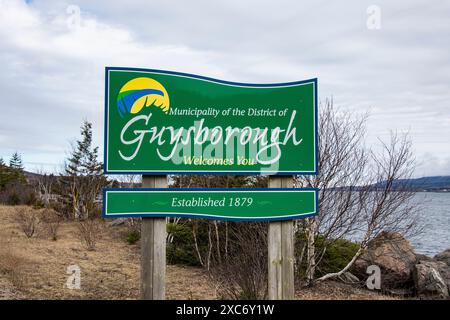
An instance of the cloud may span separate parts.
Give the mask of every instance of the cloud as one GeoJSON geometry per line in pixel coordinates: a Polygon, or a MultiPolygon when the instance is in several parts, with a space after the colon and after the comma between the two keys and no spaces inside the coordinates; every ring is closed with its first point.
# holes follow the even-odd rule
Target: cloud
{"type": "Polygon", "coordinates": [[[32,154],[48,153],[48,163],[62,162],[70,141],[78,135],[78,129],[84,117],[95,122],[96,144],[101,144],[103,132],[103,109],[104,67],[108,65],[130,65],[148,67],[150,63],[154,66],[170,69],[184,68],[189,70],[208,69],[221,73],[218,67],[208,64],[212,54],[200,52],[180,45],[153,45],[136,41],[128,30],[104,24],[92,18],[83,18],[81,26],[73,28],[68,27],[68,17],[65,10],[54,15],[46,16],[37,8],[33,8],[20,1],[3,1],[0,13],[0,63],[5,67],[0,76],[2,103],[0,123],[0,136],[4,136],[0,151],[0,155],[7,156],[17,149],[33,160],[32,154]]]}
{"type": "Polygon", "coordinates": [[[431,153],[425,153],[419,155],[417,161],[417,167],[415,171],[417,177],[427,176],[431,176],[448,175],[448,172],[450,172],[450,157],[445,158],[431,153]]]}
{"type": "MultiPolygon", "coordinates": [[[[0,125],[0,155],[6,156],[17,148],[34,162],[39,153],[39,162],[61,162],[69,141],[78,135],[78,129],[83,117],[93,121],[97,144],[102,146],[104,65],[140,67],[184,71],[239,82],[265,82],[290,81],[319,76],[319,92],[321,99],[332,95],[336,104],[356,112],[370,110],[371,116],[368,126],[369,143],[376,142],[377,135],[385,138],[391,129],[410,132],[417,155],[432,154],[443,164],[450,156],[450,92],[447,87],[450,82],[450,43],[444,40],[450,33],[450,3],[442,1],[430,3],[419,1],[377,1],[381,11],[381,30],[369,30],[366,26],[368,1],[351,1],[344,6],[339,2],[239,1],[214,2],[203,0],[186,4],[175,0],[129,1],[125,4],[111,1],[60,1],[36,0],[29,3],[9,0],[0,2],[0,62],[4,68],[0,75],[0,93],[2,97],[0,125]],[[74,12],[68,9],[70,4],[80,7],[80,23],[74,27],[74,12]]],[[[440,174],[450,174],[449,168],[442,164],[440,174]]]]}

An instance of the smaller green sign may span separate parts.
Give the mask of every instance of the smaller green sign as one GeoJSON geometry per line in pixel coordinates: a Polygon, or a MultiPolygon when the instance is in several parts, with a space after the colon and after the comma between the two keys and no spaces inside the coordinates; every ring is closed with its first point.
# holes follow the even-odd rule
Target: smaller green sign
{"type": "Polygon", "coordinates": [[[130,217],[168,217],[172,216],[188,218],[204,218],[220,220],[236,220],[241,221],[298,219],[318,214],[317,198],[317,189],[311,189],[147,189],[143,188],[135,189],[125,189],[105,189],[103,203],[103,218],[130,217]]]}

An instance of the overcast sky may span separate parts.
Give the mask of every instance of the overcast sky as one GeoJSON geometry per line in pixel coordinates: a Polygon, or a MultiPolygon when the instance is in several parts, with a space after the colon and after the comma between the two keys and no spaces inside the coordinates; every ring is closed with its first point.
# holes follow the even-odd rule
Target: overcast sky
{"type": "Polygon", "coordinates": [[[7,160],[14,151],[22,153],[27,170],[43,169],[49,171],[60,169],[71,141],[78,138],[81,121],[86,118],[94,124],[95,143],[103,148],[104,66],[121,66],[151,68],[192,73],[231,81],[268,83],[292,81],[319,77],[319,98],[323,100],[332,96],[336,105],[357,112],[370,111],[367,142],[375,145],[378,137],[386,140],[390,130],[410,131],[419,165],[415,176],[450,174],[450,1],[262,1],[210,1],[153,1],[40,1],[0,0],[0,97],[0,156],[7,160]]]}

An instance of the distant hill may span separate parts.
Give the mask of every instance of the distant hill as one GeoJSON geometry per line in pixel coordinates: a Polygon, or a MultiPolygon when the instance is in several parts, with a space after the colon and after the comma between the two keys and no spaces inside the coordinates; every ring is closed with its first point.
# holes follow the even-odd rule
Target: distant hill
{"type": "MultiPolygon", "coordinates": [[[[394,182],[394,188],[398,188],[406,186],[410,189],[424,191],[450,191],[450,176],[432,176],[428,177],[424,177],[412,179],[399,179],[394,182]]],[[[378,184],[382,186],[382,183],[378,184]]]]}
{"type": "Polygon", "coordinates": [[[32,184],[32,183],[36,183],[41,176],[41,174],[27,171],[23,170],[25,171],[23,172],[27,181],[32,184]]]}

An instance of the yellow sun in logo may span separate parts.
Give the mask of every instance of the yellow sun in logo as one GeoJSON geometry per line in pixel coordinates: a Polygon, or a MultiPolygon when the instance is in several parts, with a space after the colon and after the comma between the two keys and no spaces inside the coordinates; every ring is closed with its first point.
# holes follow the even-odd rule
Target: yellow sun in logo
{"type": "Polygon", "coordinates": [[[120,116],[122,117],[127,113],[135,114],[141,111],[145,107],[149,107],[153,105],[163,110],[163,112],[168,113],[170,106],[169,96],[165,88],[157,81],[153,79],[145,77],[139,77],[129,81],[121,88],[117,97],[117,106],[120,116]]]}

